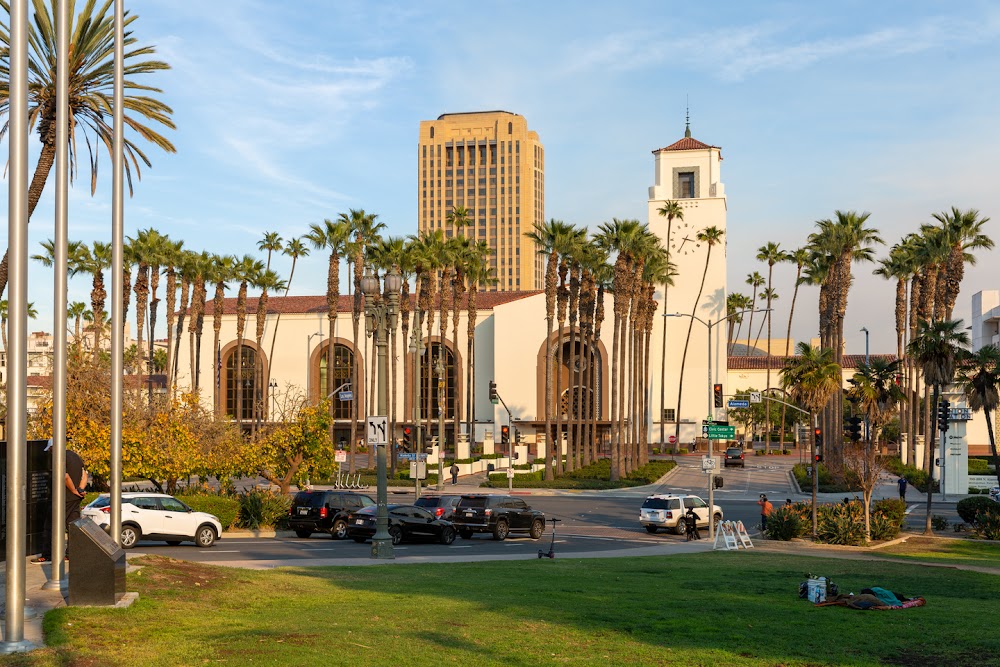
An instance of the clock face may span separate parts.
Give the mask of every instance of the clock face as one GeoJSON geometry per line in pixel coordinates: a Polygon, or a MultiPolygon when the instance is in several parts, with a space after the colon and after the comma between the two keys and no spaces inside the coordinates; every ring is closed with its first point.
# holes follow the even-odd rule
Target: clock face
{"type": "Polygon", "coordinates": [[[672,251],[682,255],[687,255],[693,253],[696,248],[700,247],[700,243],[696,241],[696,236],[689,223],[678,221],[673,226],[671,233],[670,246],[672,251]]]}

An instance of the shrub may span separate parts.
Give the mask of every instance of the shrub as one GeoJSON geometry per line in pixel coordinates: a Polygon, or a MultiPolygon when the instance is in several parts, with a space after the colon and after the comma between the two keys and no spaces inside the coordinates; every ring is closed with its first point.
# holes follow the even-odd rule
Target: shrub
{"type": "Polygon", "coordinates": [[[957,503],[956,510],[959,515],[964,522],[975,527],[977,523],[979,515],[984,512],[994,513],[1000,513],[1000,504],[988,497],[979,496],[972,498],[966,498],[961,500],[957,503]]]}
{"type": "Polygon", "coordinates": [[[767,528],[767,537],[771,539],[786,541],[805,535],[811,524],[804,520],[800,509],[793,504],[783,506],[777,509],[768,517],[767,528]]]}
{"type": "Polygon", "coordinates": [[[817,536],[818,541],[832,544],[847,545],[859,545],[864,543],[864,508],[862,503],[855,501],[846,503],[828,504],[818,507],[817,536]]]}
{"type": "Polygon", "coordinates": [[[905,521],[906,515],[906,503],[902,500],[890,498],[876,501],[871,504],[871,514],[883,514],[892,521],[896,523],[901,527],[905,521]]]}
{"type": "Polygon", "coordinates": [[[216,516],[222,525],[223,531],[228,529],[235,523],[239,510],[240,503],[237,499],[219,495],[199,494],[192,495],[180,495],[176,497],[196,511],[205,512],[216,516]]]}
{"type": "Polygon", "coordinates": [[[948,527],[949,523],[946,517],[939,515],[932,515],[931,522],[933,530],[940,531],[945,531],[948,527]]]}
{"type": "Polygon", "coordinates": [[[884,499],[872,503],[870,520],[871,540],[886,540],[895,538],[901,530],[906,518],[906,503],[898,499],[884,499]]]}
{"type": "Polygon", "coordinates": [[[237,526],[252,530],[268,527],[279,528],[284,526],[291,503],[291,497],[268,489],[252,489],[239,494],[238,498],[239,506],[237,517],[237,526]]]}
{"type": "Polygon", "coordinates": [[[986,460],[982,459],[968,458],[968,474],[977,474],[987,475],[992,472],[991,468],[986,460]]]}
{"type": "MultiPolygon", "coordinates": [[[[892,457],[884,460],[886,470],[898,476],[904,477],[911,486],[924,493],[927,493],[927,486],[929,478],[928,473],[911,465],[904,465],[899,458],[892,457]]],[[[934,485],[934,491],[939,491],[939,483],[935,480],[934,485]]]]}
{"type": "Polygon", "coordinates": [[[974,527],[976,534],[983,539],[994,540],[1000,539],[1000,511],[993,509],[988,509],[977,515],[977,521],[974,527]]]}

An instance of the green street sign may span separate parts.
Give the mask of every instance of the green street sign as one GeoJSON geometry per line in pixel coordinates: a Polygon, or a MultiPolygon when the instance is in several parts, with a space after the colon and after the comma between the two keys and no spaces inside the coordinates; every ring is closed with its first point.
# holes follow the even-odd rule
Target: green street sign
{"type": "Polygon", "coordinates": [[[705,427],[707,430],[707,437],[711,440],[730,440],[735,439],[735,426],[717,425],[710,424],[705,427]]]}

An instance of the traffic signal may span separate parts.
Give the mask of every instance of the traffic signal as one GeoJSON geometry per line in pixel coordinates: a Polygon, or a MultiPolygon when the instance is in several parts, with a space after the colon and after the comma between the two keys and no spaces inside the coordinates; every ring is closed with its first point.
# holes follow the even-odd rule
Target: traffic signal
{"type": "Polygon", "coordinates": [[[402,449],[406,452],[410,452],[413,444],[413,428],[406,424],[403,428],[403,432],[402,449]]]}
{"type": "Polygon", "coordinates": [[[515,433],[515,443],[520,444],[522,443],[522,433],[520,430],[516,430],[515,433]]]}
{"type": "Polygon", "coordinates": [[[492,379],[489,383],[489,399],[492,404],[496,405],[499,399],[497,391],[497,385],[492,379]]]}
{"type": "Polygon", "coordinates": [[[856,415],[848,419],[847,432],[849,439],[853,442],[859,442],[862,438],[862,419],[856,415]]]}
{"type": "Polygon", "coordinates": [[[714,384],[713,388],[714,404],[714,408],[723,408],[723,384],[714,384]]]}
{"type": "Polygon", "coordinates": [[[509,444],[510,440],[510,427],[505,425],[501,427],[501,440],[502,444],[509,444]]]}
{"type": "Polygon", "coordinates": [[[823,440],[823,436],[822,429],[818,427],[814,429],[814,459],[817,463],[822,462],[823,458],[822,450],[823,440]]]}
{"type": "Polygon", "coordinates": [[[950,405],[950,401],[943,400],[938,403],[938,431],[949,431],[950,405]]]}

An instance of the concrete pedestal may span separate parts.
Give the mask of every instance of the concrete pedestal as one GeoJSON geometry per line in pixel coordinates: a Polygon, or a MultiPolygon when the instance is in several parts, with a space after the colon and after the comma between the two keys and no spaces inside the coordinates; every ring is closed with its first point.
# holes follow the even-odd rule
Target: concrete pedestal
{"type": "Polygon", "coordinates": [[[460,434],[459,439],[457,444],[456,459],[467,459],[471,458],[471,448],[468,435],[466,434],[460,434]]]}
{"type": "Polygon", "coordinates": [[[483,446],[483,455],[488,455],[493,454],[495,449],[495,445],[492,431],[487,431],[484,437],[483,446]]]}

